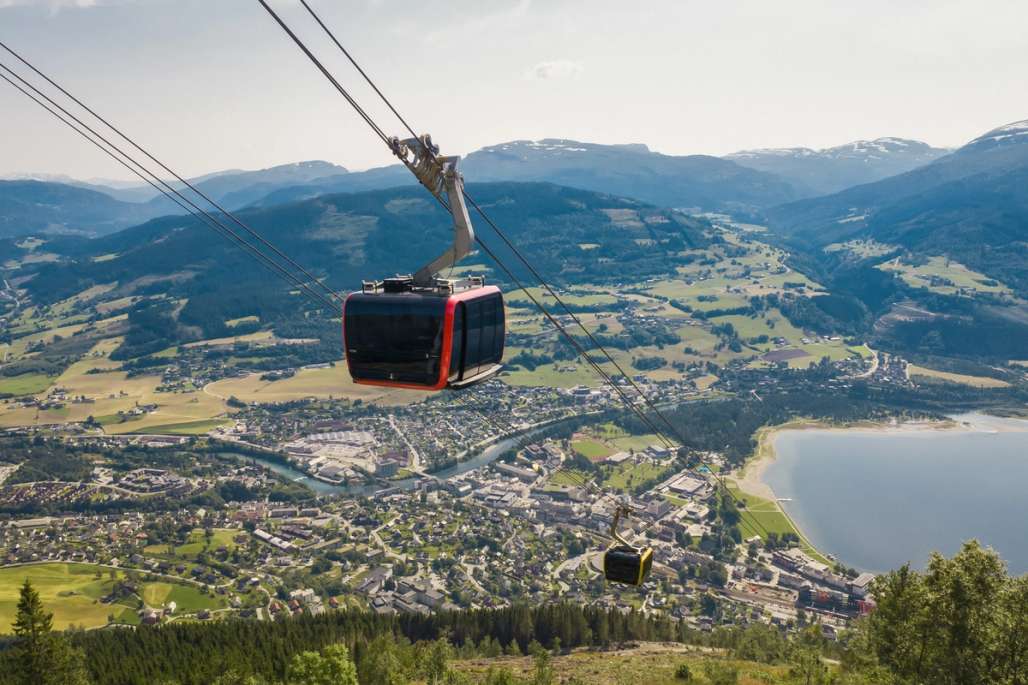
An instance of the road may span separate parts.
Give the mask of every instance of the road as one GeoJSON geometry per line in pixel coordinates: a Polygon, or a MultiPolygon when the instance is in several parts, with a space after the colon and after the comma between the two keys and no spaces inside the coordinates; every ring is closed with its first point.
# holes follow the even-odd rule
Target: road
{"type": "Polygon", "coordinates": [[[421,472],[423,468],[422,460],[420,455],[416,449],[396,423],[394,415],[390,414],[388,420],[391,426],[407,447],[411,454],[411,461],[410,470],[416,472],[421,472]]]}
{"type": "Polygon", "coordinates": [[[878,352],[865,343],[865,345],[872,354],[872,359],[871,366],[868,370],[854,376],[854,378],[869,378],[879,369],[879,357],[878,352]]]}
{"type": "Polygon", "coordinates": [[[385,541],[381,538],[380,531],[390,526],[390,523],[386,523],[381,526],[371,531],[369,536],[375,544],[379,546],[387,557],[399,561],[406,563],[406,555],[400,555],[393,551],[385,541]]]}

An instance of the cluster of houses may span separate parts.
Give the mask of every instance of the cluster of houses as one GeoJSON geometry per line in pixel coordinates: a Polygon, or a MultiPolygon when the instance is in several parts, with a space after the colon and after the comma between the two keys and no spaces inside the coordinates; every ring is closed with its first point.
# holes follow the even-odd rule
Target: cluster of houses
{"type": "Polygon", "coordinates": [[[777,582],[779,586],[788,588],[798,591],[800,603],[836,610],[840,612],[850,612],[867,613],[875,605],[869,596],[870,586],[875,577],[872,573],[861,573],[853,579],[835,572],[827,565],[815,560],[798,548],[791,548],[772,552],[772,564],[780,569],[777,582]]]}
{"type": "Polygon", "coordinates": [[[147,468],[142,468],[128,472],[116,480],[117,486],[139,494],[158,494],[181,495],[190,492],[193,488],[193,483],[188,479],[167,470],[147,468]]]}

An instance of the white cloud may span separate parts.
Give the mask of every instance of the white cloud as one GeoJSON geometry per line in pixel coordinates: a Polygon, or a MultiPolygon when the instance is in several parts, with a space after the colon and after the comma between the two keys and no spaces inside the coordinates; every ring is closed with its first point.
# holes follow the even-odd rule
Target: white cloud
{"type": "Polygon", "coordinates": [[[581,74],[584,70],[584,66],[579,62],[568,60],[552,60],[538,63],[526,72],[525,77],[531,80],[549,80],[575,78],[581,74]]]}

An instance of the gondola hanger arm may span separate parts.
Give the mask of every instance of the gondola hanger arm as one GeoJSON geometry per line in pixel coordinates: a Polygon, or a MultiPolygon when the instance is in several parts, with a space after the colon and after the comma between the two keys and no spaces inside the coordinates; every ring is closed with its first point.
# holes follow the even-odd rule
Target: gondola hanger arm
{"type": "Polygon", "coordinates": [[[629,506],[619,503],[616,508],[611,525],[610,532],[610,537],[618,544],[628,547],[635,547],[622,537],[619,531],[619,524],[622,517],[626,518],[630,515],[631,511],[629,506]]]}
{"type": "Polygon", "coordinates": [[[432,143],[430,135],[426,134],[417,138],[401,139],[394,137],[389,140],[391,149],[433,195],[447,206],[453,218],[454,236],[453,244],[442,254],[418,270],[413,277],[414,286],[433,286],[437,274],[455,264],[472,252],[475,239],[474,233],[464,196],[463,178],[458,169],[460,156],[438,156],[438,147],[432,143]]]}

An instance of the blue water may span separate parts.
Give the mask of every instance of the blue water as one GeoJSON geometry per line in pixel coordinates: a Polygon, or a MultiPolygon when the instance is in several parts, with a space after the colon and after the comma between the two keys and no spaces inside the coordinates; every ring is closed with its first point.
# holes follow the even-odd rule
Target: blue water
{"type": "MultiPolygon", "coordinates": [[[[363,496],[369,497],[385,489],[412,490],[416,487],[419,479],[411,478],[382,483],[375,483],[344,485],[336,485],[324,482],[309,476],[295,467],[258,457],[247,455],[245,460],[255,462],[290,480],[307,486],[320,495],[363,496]]],[[[480,468],[491,463],[510,448],[528,441],[541,428],[534,428],[501,440],[487,446],[469,458],[432,475],[442,480],[480,468]]],[[[549,425],[571,419],[562,419],[553,422],[549,425]]]]}
{"type": "Polygon", "coordinates": [[[848,565],[878,573],[908,563],[923,569],[932,550],[951,556],[968,539],[975,538],[998,551],[1014,574],[1028,573],[1028,422],[965,414],[955,419],[972,424],[972,430],[947,431],[797,430],[779,432],[775,440],[776,458],[762,477],[779,498],[792,498],[781,505],[815,546],[848,565]]]}

